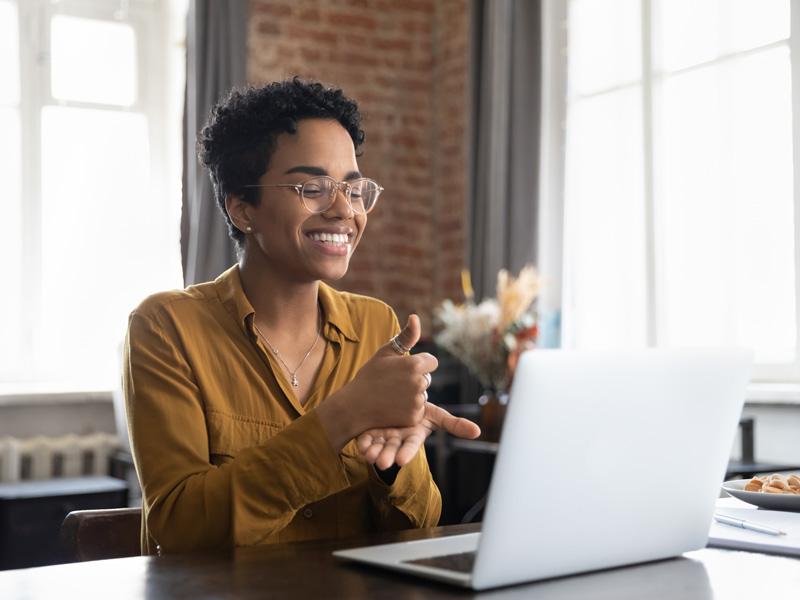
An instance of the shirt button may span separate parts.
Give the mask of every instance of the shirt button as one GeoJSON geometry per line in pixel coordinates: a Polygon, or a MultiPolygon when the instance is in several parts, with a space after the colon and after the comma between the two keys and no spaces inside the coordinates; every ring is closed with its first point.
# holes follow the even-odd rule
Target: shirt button
{"type": "Polygon", "coordinates": [[[310,519],[313,515],[313,512],[311,508],[305,508],[303,512],[303,516],[310,519]]]}

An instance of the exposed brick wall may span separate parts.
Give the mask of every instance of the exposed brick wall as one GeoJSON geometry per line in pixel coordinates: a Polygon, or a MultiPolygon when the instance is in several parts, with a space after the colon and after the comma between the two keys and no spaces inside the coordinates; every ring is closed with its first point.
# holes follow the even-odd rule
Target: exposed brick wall
{"type": "Polygon", "coordinates": [[[437,131],[434,158],[436,209],[435,221],[438,238],[435,256],[437,272],[435,294],[437,301],[446,298],[462,300],[460,270],[466,266],[465,239],[467,229],[466,216],[466,205],[468,193],[468,167],[469,79],[469,2],[460,0],[444,0],[437,2],[434,54],[436,56],[434,78],[434,106],[437,131]]]}
{"type": "Polygon", "coordinates": [[[468,111],[468,0],[344,0],[328,1],[250,0],[248,80],[256,84],[297,75],[340,86],[361,105],[367,136],[359,162],[360,170],[387,188],[378,207],[370,216],[367,231],[353,259],[349,274],[337,285],[341,288],[378,297],[392,305],[402,320],[412,311],[422,315],[424,332],[429,333],[431,309],[445,297],[460,297],[459,273],[464,263],[464,227],[467,151],[465,134],[468,111]]]}

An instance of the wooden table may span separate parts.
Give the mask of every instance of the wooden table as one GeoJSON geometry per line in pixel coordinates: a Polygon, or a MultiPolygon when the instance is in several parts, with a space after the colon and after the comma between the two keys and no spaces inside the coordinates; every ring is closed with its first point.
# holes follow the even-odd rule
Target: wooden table
{"type": "MultiPolygon", "coordinates": [[[[472,524],[378,535],[341,541],[295,543],[239,549],[226,555],[188,555],[128,558],[0,572],[0,596],[3,600],[37,598],[123,599],[160,598],[264,598],[268,597],[323,598],[465,598],[479,594],[376,569],[338,561],[330,555],[334,549],[374,543],[425,538],[479,530],[479,525],[472,524]]],[[[565,599],[570,598],[706,600],[800,597],[800,559],[705,548],[675,559],[489,591],[478,595],[487,598],[508,598],[565,599]]]]}

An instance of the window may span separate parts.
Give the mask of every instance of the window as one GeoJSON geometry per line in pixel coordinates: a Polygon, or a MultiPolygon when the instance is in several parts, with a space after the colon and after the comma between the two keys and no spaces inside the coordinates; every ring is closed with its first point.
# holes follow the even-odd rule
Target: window
{"type": "Polygon", "coordinates": [[[630,346],[743,346],[755,349],[757,381],[800,381],[800,353],[798,344],[796,171],[799,160],[793,156],[793,106],[798,106],[798,93],[792,94],[792,69],[800,65],[797,33],[791,27],[800,3],[787,0],[618,0],[614,1],[570,0],[567,12],[567,54],[566,157],[564,179],[564,345],[579,347],[630,346]]]}
{"type": "Polygon", "coordinates": [[[0,301],[0,392],[17,392],[48,390],[75,391],[113,389],[118,386],[120,345],[124,337],[129,312],[149,293],[181,286],[179,234],[181,121],[183,82],[181,18],[185,5],[147,0],[115,2],[97,0],[27,1],[0,0],[0,176],[4,184],[0,202],[0,266],[5,286],[0,301]]]}

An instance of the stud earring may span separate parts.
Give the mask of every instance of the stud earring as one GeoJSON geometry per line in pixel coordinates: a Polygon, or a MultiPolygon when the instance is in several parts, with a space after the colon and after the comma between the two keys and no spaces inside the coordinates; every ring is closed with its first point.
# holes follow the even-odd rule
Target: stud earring
{"type": "Polygon", "coordinates": [[[250,225],[246,226],[246,231],[249,233],[251,233],[253,230],[252,226],[248,226],[250,225]]]}

